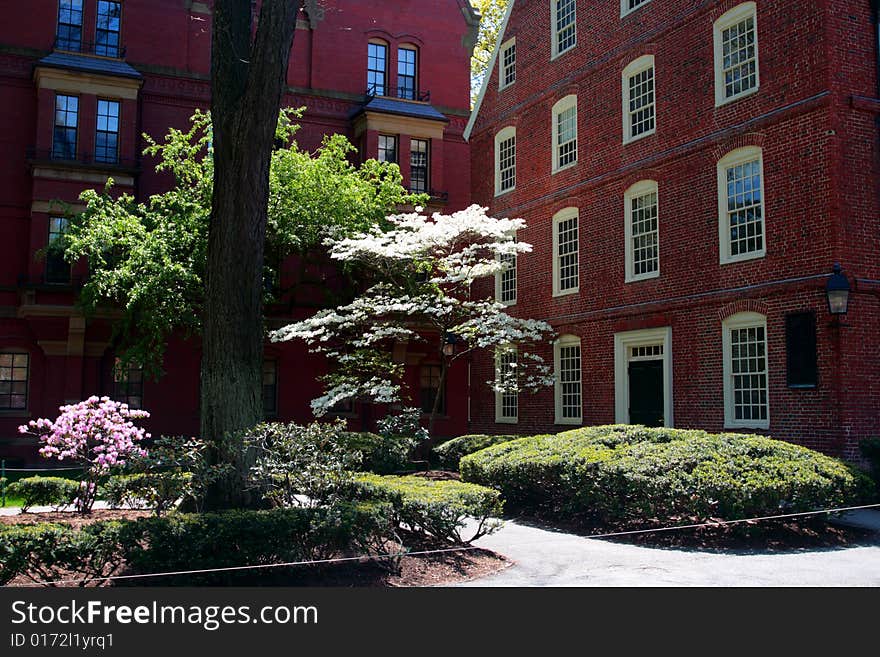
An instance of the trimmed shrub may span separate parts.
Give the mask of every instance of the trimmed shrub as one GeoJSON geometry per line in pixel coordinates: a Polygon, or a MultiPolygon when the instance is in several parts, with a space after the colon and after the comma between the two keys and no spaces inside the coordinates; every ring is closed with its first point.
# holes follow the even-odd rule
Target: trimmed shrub
{"type": "MultiPolygon", "coordinates": [[[[386,538],[391,535],[391,509],[388,504],[364,502],[321,509],[292,508],[261,511],[232,511],[214,514],[173,514],[130,521],[100,521],[77,528],[63,524],[9,525],[0,527],[0,584],[4,584],[21,574],[38,583],[73,579],[83,586],[89,579],[118,574],[124,565],[126,574],[144,574],[186,570],[250,566],[320,559],[339,554],[383,554],[386,538]]],[[[164,578],[161,583],[214,584],[235,583],[254,576],[256,571],[244,569],[228,572],[164,578]]],[[[156,584],[158,580],[151,578],[136,583],[156,584]]]]}
{"type": "Polygon", "coordinates": [[[567,431],[556,435],[529,437],[491,447],[461,459],[462,479],[498,489],[511,508],[565,517],[584,516],[599,520],[629,523],[654,519],[664,521],[680,517],[698,520],[713,518],[733,519],[788,512],[810,511],[853,503],[865,496],[867,478],[853,467],[809,449],[766,437],[734,434],[711,435],[704,432],[616,425],[567,431]]]}
{"type": "MultiPolygon", "coordinates": [[[[350,551],[376,554],[390,534],[390,508],[385,504],[342,504],[327,508],[282,508],[259,511],[238,510],[212,514],[173,514],[160,518],[142,518],[126,524],[121,533],[122,548],[130,570],[134,573],[152,573],[184,570],[252,566],[322,559],[350,551]]],[[[234,583],[248,577],[252,578],[256,571],[243,570],[221,573],[208,573],[192,576],[164,578],[164,583],[213,584],[234,583]]]]}
{"type": "Polygon", "coordinates": [[[516,439],[519,436],[507,435],[497,435],[471,434],[451,439],[439,445],[433,449],[433,453],[441,467],[451,470],[458,471],[461,457],[500,443],[516,439]]]}
{"type": "Polygon", "coordinates": [[[19,575],[23,575],[35,582],[55,586],[57,581],[74,582],[83,587],[92,579],[105,577],[118,573],[122,565],[122,552],[120,548],[120,532],[124,523],[113,521],[104,521],[86,525],[79,529],[63,524],[42,523],[31,525],[7,525],[0,529],[0,583],[5,584],[19,575]]]}
{"type": "Polygon", "coordinates": [[[33,506],[50,506],[56,509],[72,504],[77,497],[80,487],[80,482],[73,480],[57,477],[48,477],[34,476],[19,480],[10,484],[7,489],[9,495],[23,499],[22,511],[26,511],[33,506]]]}
{"type": "Polygon", "coordinates": [[[416,438],[405,436],[385,436],[367,432],[342,432],[339,437],[340,445],[348,451],[359,453],[353,469],[380,474],[390,474],[404,470],[409,466],[410,455],[417,442],[416,438]]]}
{"type": "Polygon", "coordinates": [[[458,544],[467,543],[496,530],[501,524],[495,519],[502,514],[502,502],[499,492],[486,487],[455,481],[438,481],[416,476],[381,476],[369,474],[359,474],[356,478],[356,486],[361,497],[390,502],[394,512],[394,519],[397,524],[413,531],[458,544]],[[469,517],[477,520],[477,527],[473,536],[466,540],[461,535],[469,517]]]}
{"type": "Polygon", "coordinates": [[[111,476],[102,488],[103,497],[113,506],[133,509],[145,507],[154,511],[157,516],[161,516],[174,507],[177,502],[189,492],[192,473],[168,471],[170,472],[153,472],[111,476]]]}

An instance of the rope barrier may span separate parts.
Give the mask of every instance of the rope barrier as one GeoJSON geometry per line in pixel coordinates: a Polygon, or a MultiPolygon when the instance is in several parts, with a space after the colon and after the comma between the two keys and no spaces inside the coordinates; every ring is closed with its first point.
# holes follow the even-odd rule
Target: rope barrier
{"type": "MultiPolygon", "coordinates": [[[[44,581],[23,585],[24,587],[51,586],[66,584],[79,584],[98,581],[106,582],[118,580],[126,580],[249,570],[263,570],[273,568],[352,562],[362,562],[393,558],[401,558],[477,550],[485,548],[470,545],[440,549],[370,555],[277,563],[188,570],[88,578],[87,579],[44,581]]],[[[853,506],[742,519],[713,521],[700,523],[587,535],[575,537],[583,540],[608,538],[641,534],[647,534],[705,527],[718,527],[753,522],[811,516],[876,508],[880,508],[880,503],[867,505],[853,506]]],[[[511,545],[516,546],[545,544],[550,541],[530,541],[511,545]]]]}

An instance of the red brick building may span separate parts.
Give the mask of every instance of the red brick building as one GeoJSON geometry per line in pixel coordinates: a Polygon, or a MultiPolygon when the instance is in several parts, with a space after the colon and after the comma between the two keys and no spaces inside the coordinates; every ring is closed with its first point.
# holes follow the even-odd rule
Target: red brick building
{"type": "MultiPolygon", "coordinates": [[[[535,246],[498,280],[497,290],[515,314],[549,320],[561,337],[542,354],[556,367],[557,387],[535,396],[494,395],[483,388],[473,388],[474,429],[498,433],[556,431],[571,425],[624,422],[763,433],[855,459],[859,438],[880,435],[880,209],[878,202],[878,7],[868,0],[605,0],[512,0],[489,74],[466,133],[472,148],[473,199],[497,216],[525,217],[529,227],[517,237],[535,246]],[[840,263],[850,289],[848,313],[841,319],[830,315],[825,292],[835,263],[840,263]]],[[[489,357],[474,365],[473,380],[491,379],[494,364],[489,357]]]]}
{"type": "MultiPolygon", "coordinates": [[[[17,437],[16,427],[32,417],[55,417],[58,405],[97,393],[113,395],[150,410],[153,433],[192,434],[198,429],[198,341],[175,340],[169,347],[163,380],[146,382],[137,370],[115,381],[109,316],[86,320],[75,306],[77,287],[88,272],[85,262],[70,269],[62,262],[34,257],[65,225],[65,211],[53,202],[65,202],[74,213],[83,188],[101,189],[112,175],[117,193],[130,193],[140,200],[167,189],[171,179],[155,173],[153,160],[141,157],[144,133],[160,139],[170,127],[185,127],[195,108],[209,108],[211,0],[38,0],[8,8],[0,32],[0,262],[0,457],[33,456],[33,445],[17,437]]],[[[359,149],[360,158],[381,158],[399,162],[406,186],[430,193],[437,208],[452,212],[468,205],[470,194],[470,150],[462,136],[469,113],[469,61],[479,21],[467,0],[324,0],[310,3],[298,21],[284,105],[307,107],[297,139],[303,148],[314,149],[326,133],[344,133],[359,149]]],[[[296,344],[266,345],[265,391],[267,414],[282,419],[309,420],[309,400],[318,396],[323,363],[296,344]]],[[[405,355],[413,397],[437,379],[431,355],[410,349],[405,355]]],[[[448,395],[447,418],[437,422],[438,433],[452,435],[465,429],[466,395],[448,395]]],[[[368,409],[356,404],[350,410],[354,427],[369,422],[368,409]]],[[[449,389],[465,389],[465,371],[450,372],[449,389]]],[[[289,316],[268,317],[271,325],[285,324],[289,316]]]]}

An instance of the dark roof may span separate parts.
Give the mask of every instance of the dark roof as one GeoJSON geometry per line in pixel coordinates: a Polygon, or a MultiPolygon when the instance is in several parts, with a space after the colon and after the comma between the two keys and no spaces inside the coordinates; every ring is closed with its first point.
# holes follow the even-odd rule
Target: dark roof
{"type": "Polygon", "coordinates": [[[447,117],[428,104],[424,103],[409,102],[386,97],[374,97],[361,107],[356,110],[354,114],[355,116],[368,111],[408,116],[425,119],[439,121],[448,122],[447,117]]]}
{"type": "Polygon", "coordinates": [[[142,75],[124,61],[72,53],[53,52],[37,62],[38,66],[69,69],[128,78],[142,79],[142,75]]]}

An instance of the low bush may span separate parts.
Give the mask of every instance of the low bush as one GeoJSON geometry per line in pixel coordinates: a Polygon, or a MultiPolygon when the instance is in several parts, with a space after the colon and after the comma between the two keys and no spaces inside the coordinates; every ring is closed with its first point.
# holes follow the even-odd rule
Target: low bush
{"type": "Polygon", "coordinates": [[[865,497],[868,482],[864,474],[840,461],[805,448],[766,437],[734,434],[711,435],[704,432],[617,425],[574,430],[554,435],[528,437],[497,445],[464,457],[461,462],[462,478],[471,482],[499,489],[509,507],[564,517],[584,516],[599,520],[629,523],[654,519],[662,521],[680,517],[701,520],[712,518],[732,519],[774,514],[783,511],[808,511],[850,504],[865,497]]]}
{"type": "Polygon", "coordinates": [[[94,579],[106,577],[118,573],[123,563],[123,558],[120,541],[120,532],[124,523],[113,521],[105,521],[86,525],[79,529],[63,524],[42,523],[31,525],[7,525],[0,527],[0,584],[6,584],[20,574],[39,584],[57,586],[59,582],[69,582],[84,586],[94,579]]]}
{"type": "MultiPolygon", "coordinates": [[[[73,579],[83,585],[91,579],[118,573],[124,567],[125,573],[134,575],[189,570],[264,565],[321,559],[340,554],[383,554],[386,538],[392,535],[390,505],[383,503],[365,502],[320,509],[293,508],[258,511],[234,511],[212,514],[176,514],[125,521],[100,521],[77,528],[62,524],[7,525],[0,529],[0,584],[7,583],[20,574],[38,583],[73,579]]],[[[243,569],[228,572],[164,577],[160,583],[154,578],[131,580],[136,583],[230,584],[253,578],[256,571],[243,569]]]]}
{"type": "Polygon", "coordinates": [[[433,453],[440,467],[458,472],[460,459],[464,456],[497,444],[510,441],[517,438],[517,436],[507,435],[495,435],[474,434],[470,435],[464,435],[444,442],[433,449],[433,453]]]}
{"type": "Polygon", "coordinates": [[[358,474],[355,483],[359,497],[389,502],[392,506],[395,522],[409,530],[458,544],[472,541],[497,529],[501,525],[496,519],[502,514],[502,503],[500,495],[497,491],[482,486],[456,481],[438,481],[416,476],[381,476],[369,474],[358,474]],[[466,540],[461,535],[469,517],[477,520],[476,532],[466,540]]]}
{"type": "Polygon", "coordinates": [[[113,506],[132,509],[145,508],[152,509],[158,517],[171,510],[179,500],[190,492],[191,473],[170,471],[166,472],[151,472],[111,476],[102,488],[102,497],[113,506]]]}
{"type": "Polygon", "coordinates": [[[340,445],[348,451],[358,454],[353,465],[354,469],[379,474],[390,474],[404,470],[409,466],[411,453],[417,442],[415,438],[406,436],[382,435],[366,432],[342,432],[339,436],[340,445]]]}
{"type": "Polygon", "coordinates": [[[72,504],[77,497],[80,489],[80,482],[58,477],[50,477],[34,476],[32,477],[24,478],[10,484],[7,489],[10,496],[22,499],[22,510],[26,511],[33,506],[50,506],[56,509],[72,504]]]}

